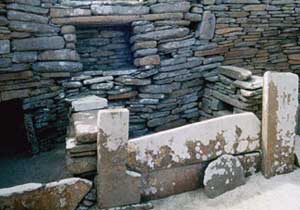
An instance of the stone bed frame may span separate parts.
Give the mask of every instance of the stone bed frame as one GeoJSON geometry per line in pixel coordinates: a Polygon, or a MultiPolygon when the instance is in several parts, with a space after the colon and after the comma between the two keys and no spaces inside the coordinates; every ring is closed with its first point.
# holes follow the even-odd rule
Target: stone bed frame
{"type": "MultiPolygon", "coordinates": [[[[226,88],[228,82],[235,82],[225,78],[221,81],[217,81],[218,68],[221,64],[242,66],[252,70],[253,74],[261,74],[267,70],[271,70],[299,72],[299,49],[297,37],[299,20],[297,10],[300,1],[291,1],[275,0],[266,2],[262,0],[240,1],[241,0],[207,1],[166,1],[100,1],[13,0],[6,0],[0,3],[0,58],[1,69],[0,84],[0,102],[16,99],[21,99],[27,119],[25,124],[34,129],[28,129],[33,143],[33,151],[48,150],[56,141],[63,141],[68,120],[66,115],[68,107],[64,104],[67,97],[76,97],[82,94],[97,94],[102,97],[108,98],[111,106],[122,106],[130,109],[131,117],[130,121],[131,137],[159,131],[209,118],[229,114],[222,110],[218,99],[234,105],[236,113],[249,104],[241,103],[219,94],[226,88]],[[135,39],[131,39],[135,55],[135,69],[121,72],[82,72],[82,67],[76,49],[76,24],[126,24],[133,30],[135,39]],[[113,91],[91,90],[89,81],[83,81],[94,78],[103,77],[115,83],[113,91]],[[213,89],[216,81],[218,85],[218,92],[213,89]],[[175,113],[167,113],[176,108],[175,113]],[[151,47],[151,52],[146,50],[151,47]],[[143,44],[138,39],[142,40],[143,44]]],[[[104,88],[101,84],[97,88],[104,88]]],[[[229,89],[225,93],[233,91],[229,89]]]]}
{"type": "MultiPolygon", "coordinates": [[[[196,189],[201,187],[207,164],[224,154],[232,154],[240,160],[246,177],[261,170],[267,178],[280,174],[291,172],[294,167],[294,148],[298,103],[298,76],[290,73],[283,73],[267,72],[264,77],[263,100],[263,116],[262,123],[256,115],[251,112],[225,116],[133,139],[129,139],[129,113],[127,109],[105,109],[98,111],[77,112],[73,114],[73,129],[70,133],[73,143],[72,147],[67,148],[69,155],[73,154],[80,156],[82,146],[86,147],[97,142],[97,149],[93,146],[93,150],[97,150],[97,159],[95,163],[97,170],[95,185],[97,190],[98,206],[104,208],[140,203],[140,201],[152,200],[196,189]]],[[[105,99],[102,104],[98,102],[98,108],[105,108],[105,99]]],[[[78,104],[73,104],[74,108],[78,108],[78,104]]]]}

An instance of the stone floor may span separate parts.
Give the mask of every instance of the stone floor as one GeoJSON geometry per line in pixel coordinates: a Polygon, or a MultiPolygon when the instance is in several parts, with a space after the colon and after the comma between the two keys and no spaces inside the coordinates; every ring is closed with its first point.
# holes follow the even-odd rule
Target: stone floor
{"type": "Polygon", "coordinates": [[[300,204],[299,200],[300,194],[300,168],[294,172],[290,174],[279,176],[269,179],[265,179],[260,173],[248,178],[246,185],[244,185],[234,190],[214,199],[209,199],[204,195],[203,190],[199,190],[182,194],[153,202],[154,208],[156,210],[234,210],[284,210],[282,209],[291,210],[300,210],[300,204]]]}
{"type": "Polygon", "coordinates": [[[31,182],[44,183],[50,182],[56,180],[62,179],[70,176],[65,168],[65,144],[60,144],[54,149],[48,152],[45,152],[35,156],[31,157],[17,157],[4,159],[0,159],[0,188],[4,188],[31,182]]]}

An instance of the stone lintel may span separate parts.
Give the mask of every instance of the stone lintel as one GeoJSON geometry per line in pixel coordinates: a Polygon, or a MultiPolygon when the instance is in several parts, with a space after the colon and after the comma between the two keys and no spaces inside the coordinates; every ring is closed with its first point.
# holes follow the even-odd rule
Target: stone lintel
{"type": "Polygon", "coordinates": [[[145,20],[151,21],[169,19],[180,19],[184,18],[182,13],[166,13],[164,14],[159,14],[137,15],[128,15],[124,16],[120,15],[95,16],[70,17],[62,18],[54,18],[52,19],[52,23],[61,25],[72,24],[70,25],[90,24],[107,25],[107,24],[111,25],[128,24],[134,21],[145,20]]]}

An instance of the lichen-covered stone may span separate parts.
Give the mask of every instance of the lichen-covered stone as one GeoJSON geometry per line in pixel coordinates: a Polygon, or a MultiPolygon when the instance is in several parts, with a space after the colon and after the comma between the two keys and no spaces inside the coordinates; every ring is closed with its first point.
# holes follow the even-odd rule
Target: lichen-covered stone
{"type": "Polygon", "coordinates": [[[211,162],[206,169],[205,172],[203,184],[204,184],[204,191],[206,195],[210,198],[214,198],[238,187],[245,184],[246,182],[243,168],[238,158],[230,155],[223,155],[216,160],[211,162]]]}
{"type": "Polygon", "coordinates": [[[83,197],[88,193],[92,186],[92,182],[83,179],[77,178],[71,178],[67,179],[64,179],[56,182],[52,182],[44,185],[36,183],[31,183],[17,186],[9,188],[5,188],[0,190],[0,209],[13,209],[24,210],[28,209],[35,210],[51,210],[55,209],[60,210],[74,210],[83,197]]]}
{"type": "Polygon", "coordinates": [[[264,156],[262,161],[264,174],[267,178],[277,175],[293,171],[294,167],[295,134],[298,111],[298,84],[299,80],[297,74],[287,73],[267,72],[264,76],[263,99],[263,109],[262,148],[264,156]]]}
{"type": "Polygon", "coordinates": [[[129,158],[128,163],[130,167],[140,171],[145,171],[169,168],[195,163],[201,163],[215,158],[225,153],[232,154],[240,154],[248,152],[258,151],[260,148],[260,136],[261,126],[260,122],[253,113],[245,113],[243,114],[231,115],[185,126],[178,128],[138,138],[129,141],[129,158]]]}

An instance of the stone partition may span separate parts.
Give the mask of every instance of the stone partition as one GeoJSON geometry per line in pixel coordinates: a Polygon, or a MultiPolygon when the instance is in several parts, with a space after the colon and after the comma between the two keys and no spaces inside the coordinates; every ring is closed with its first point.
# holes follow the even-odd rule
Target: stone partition
{"type": "Polygon", "coordinates": [[[289,73],[266,72],[264,76],[263,107],[263,127],[262,131],[263,167],[263,172],[265,176],[269,178],[273,176],[290,172],[294,170],[294,157],[296,129],[299,102],[298,87],[299,79],[297,75],[289,73]]]}
{"type": "Polygon", "coordinates": [[[224,154],[232,154],[237,156],[240,160],[245,171],[245,176],[260,170],[260,158],[261,124],[258,118],[252,113],[248,113],[226,116],[165,131],[143,137],[128,140],[128,111],[124,109],[99,110],[98,127],[98,138],[97,142],[98,152],[97,151],[98,159],[97,163],[98,167],[98,173],[96,185],[98,192],[98,205],[101,207],[110,207],[125,204],[130,204],[139,202],[139,195],[144,200],[156,199],[179,193],[196,189],[201,187],[203,173],[207,163],[224,154]]]}

